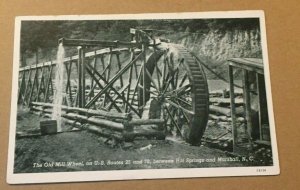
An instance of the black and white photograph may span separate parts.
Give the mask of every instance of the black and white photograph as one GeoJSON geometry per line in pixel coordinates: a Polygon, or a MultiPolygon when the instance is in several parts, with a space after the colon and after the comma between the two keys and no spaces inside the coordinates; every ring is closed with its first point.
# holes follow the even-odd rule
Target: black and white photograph
{"type": "Polygon", "coordinates": [[[10,138],[8,161],[8,183],[42,183],[80,181],[94,181],[173,178],[266,175],[279,175],[279,167],[273,110],[264,15],[263,11],[232,11],[226,12],[140,14],[116,15],[28,16],[17,17],[15,21],[15,38],[12,102],[11,107],[10,138]]]}

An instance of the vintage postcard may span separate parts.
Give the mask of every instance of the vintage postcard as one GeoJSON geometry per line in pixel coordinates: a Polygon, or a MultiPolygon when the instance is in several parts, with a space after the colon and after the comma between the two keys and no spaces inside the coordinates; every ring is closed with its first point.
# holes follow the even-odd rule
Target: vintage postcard
{"type": "Polygon", "coordinates": [[[263,11],[230,11],[228,12],[210,12],[110,15],[46,16],[18,16],[15,21],[15,34],[9,151],[8,159],[7,182],[12,184],[143,179],[267,175],[279,175],[279,166],[272,101],[266,38],[265,20],[263,11]]]}

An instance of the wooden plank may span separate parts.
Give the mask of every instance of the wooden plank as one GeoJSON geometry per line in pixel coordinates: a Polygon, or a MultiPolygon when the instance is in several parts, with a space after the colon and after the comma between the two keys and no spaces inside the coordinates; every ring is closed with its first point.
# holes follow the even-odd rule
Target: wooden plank
{"type": "Polygon", "coordinates": [[[78,39],[73,39],[61,38],[60,40],[59,38],[59,43],[61,43],[65,46],[94,46],[111,47],[118,47],[121,45],[126,46],[135,47],[139,44],[137,42],[133,42],[117,41],[98,40],[94,40],[78,39]]]}
{"type": "Polygon", "coordinates": [[[254,71],[261,74],[264,74],[264,68],[263,64],[262,59],[258,59],[257,58],[255,62],[254,60],[256,59],[239,58],[233,58],[228,60],[230,65],[250,71],[254,71]]]}

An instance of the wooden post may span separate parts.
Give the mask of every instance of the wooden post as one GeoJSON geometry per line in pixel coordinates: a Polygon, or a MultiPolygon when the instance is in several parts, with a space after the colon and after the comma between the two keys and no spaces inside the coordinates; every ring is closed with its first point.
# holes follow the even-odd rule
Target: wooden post
{"type": "MultiPolygon", "coordinates": [[[[129,101],[129,97],[131,88],[132,75],[133,69],[133,64],[130,68],[129,75],[129,81],[127,93],[127,101],[129,101]]],[[[131,56],[130,60],[132,61],[133,60],[135,55],[134,54],[133,49],[131,49],[131,56]]],[[[128,112],[128,106],[129,105],[125,104],[125,112],[128,112]]],[[[134,65],[136,64],[135,62],[134,65]]]]}
{"type": "Polygon", "coordinates": [[[51,64],[53,64],[52,60],[48,70],[50,69],[48,79],[46,83],[46,87],[45,92],[44,102],[47,102],[48,98],[50,85],[52,78],[53,65],[51,64]]]}
{"type": "Polygon", "coordinates": [[[44,74],[44,64],[43,62],[43,67],[40,69],[42,69],[41,73],[41,77],[40,82],[38,85],[37,95],[35,101],[39,101],[40,90],[43,82],[44,74]]]}
{"type": "Polygon", "coordinates": [[[83,86],[82,81],[82,54],[83,50],[81,46],[79,46],[78,49],[78,64],[77,62],[78,68],[78,82],[77,86],[78,100],[78,104],[79,108],[83,108],[85,106],[81,103],[83,102],[82,99],[83,98],[82,93],[82,84],[83,86]]]}
{"type": "Polygon", "coordinates": [[[263,126],[268,125],[269,125],[268,109],[267,100],[266,94],[265,85],[264,75],[258,73],[256,74],[257,80],[257,89],[259,104],[258,102],[259,108],[259,124],[260,140],[270,140],[269,135],[270,134],[266,134],[266,132],[267,131],[263,130],[263,126]]]}
{"type": "MultiPolygon", "coordinates": [[[[106,81],[108,81],[109,83],[110,77],[111,68],[112,58],[112,48],[110,48],[110,51],[108,59],[108,63],[106,69],[107,74],[106,75],[106,81]]],[[[102,105],[104,106],[106,105],[107,95],[104,95],[104,99],[102,105]]],[[[109,90],[108,93],[109,95],[109,90]]]]}
{"type": "Polygon", "coordinates": [[[33,68],[32,70],[31,66],[30,64],[29,73],[29,74],[27,82],[25,88],[24,95],[24,99],[23,103],[25,103],[26,105],[27,101],[26,103],[27,98],[27,94],[29,93],[27,93],[29,89],[28,86],[31,85],[31,77],[33,68]]]}
{"type": "Polygon", "coordinates": [[[258,122],[259,126],[259,132],[260,140],[264,139],[262,137],[262,117],[261,108],[262,110],[261,105],[262,107],[261,102],[260,87],[261,89],[259,82],[259,73],[256,73],[256,77],[257,89],[256,88],[257,92],[256,90],[258,97],[259,102],[258,105],[258,114],[259,124],[258,122]]]}
{"type": "Polygon", "coordinates": [[[82,53],[81,58],[81,65],[82,73],[81,71],[82,77],[81,75],[82,83],[82,107],[83,105],[83,108],[86,103],[85,94],[86,90],[84,89],[86,89],[86,85],[85,82],[86,84],[85,80],[86,82],[85,78],[86,74],[84,73],[86,73],[85,69],[86,71],[85,60],[85,50],[83,47],[81,53],[82,53]]]}
{"type": "Polygon", "coordinates": [[[145,44],[143,44],[142,47],[143,58],[142,63],[142,75],[143,79],[142,77],[143,95],[143,102],[142,100],[143,105],[139,108],[140,110],[140,114],[142,113],[143,109],[143,108],[146,104],[145,96],[146,92],[145,86],[146,87],[145,83],[146,81],[145,82],[146,74],[146,51],[145,44]]]}
{"type": "MultiPolygon", "coordinates": [[[[90,89],[89,98],[88,96],[89,100],[94,96],[94,88],[92,88],[94,85],[94,79],[92,76],[91,80],[90,89]]],[[[95,50],[95,54],[92,67],[93,69],[93,76],[96,69],[97,71],[97,59],[96,52],[95,50]]]]}
{"type": "Polygon", "coordinates": [[[250,145],[252,148],[252,126],[251,113],[251,109],[250,94],[249,83],[248,70],[244,69],[243,72],[243,78],[244,96],[244,101],[246,109],[246,117],[247,127],[247,131],[249,138],[250,145]]]}
{"type": "Polygon", "coordinates": [[[35,86],[36,86],[36,84],[38,73],[38,68],[35,68],[35,73],[32,85],[30,91],[30,92],[27,104],[29,104],[31,101],[35,86]]]}
{"type": "Polygon", "coordinates": [[[233,144],[233,152],[237,151],[236,150],[237,142],[237,134],[236,117],[235,101],[234,86],[233,69],[233,68],[230,64],[229,66],[229,75],[230,93],[230,100],[231,110],[232,126],[233,144]]]}
{"type": "MultiPolygon", "coordinates": [[[[121,69],[121,63],[119,55],[119,51],[117,54],[116,52],[117,63],[118,67],[118,71],[122,70],[121,69]]],[[[120,79],[120,88],[122,89],[124,85],[123,82],[123,77],[121,74],[120,79]]],[[[124,92],[122,92],[122,95],[125,96],[124,92]]],[[[132,67],[133,66],[129,67],[132,68],[132,67]]]]}
{"type": "Polygon", "coordinates": [[[66,62],[65,66],[67,74],[67,82],[66,89],[66,93],[69,93],[69,97],[71,105],[73,104],[72,91],[70,79],[71,75],[72,63],[74,62],[70,61],[73,59],[71,58],[69,62],[69,68],[66,62]]]}
{"type": "Polygon", "coordinates": [[[19,84],[18,100],[18,103],[21,103],[21,98],[22,100],[24,93],[23,95],[24,91],[24,85],[25,81],[26,71],[25,70],[21,72],[22,76],[21,78],[22,78],[20,83],[19,84]]]}

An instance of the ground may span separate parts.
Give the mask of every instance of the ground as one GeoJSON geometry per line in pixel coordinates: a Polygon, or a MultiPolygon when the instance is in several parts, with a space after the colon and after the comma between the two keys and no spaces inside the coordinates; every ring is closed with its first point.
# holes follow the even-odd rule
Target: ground
{"type": "Polygon", "coordinates": [[[205,146],[191,146],[182,142],[176,142],[169,139],[163,140],[138,139],[131,143],[125,143],[117,144],[85,130],[79,131],[72,131],[67,126],[63,129],[65,132],[52,135],[39,136],[39,122],[42,118],[30,112],[26,109],[18,108],[17,129],[18,138],[16,138],[15,159],[15,173],[50,172],[77,171],[110,170],[140,169],[167,168],[195,168],[218,167],[250,166],[255,164],[250,157],[246,157],[246,161],[241,157],[237,157],[227,152],[205,146]],[[20,137],[25,134],[30,134],[30,137],[20,137]]]}

